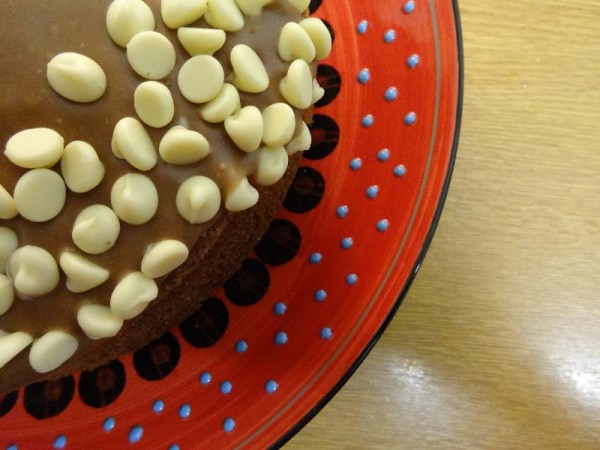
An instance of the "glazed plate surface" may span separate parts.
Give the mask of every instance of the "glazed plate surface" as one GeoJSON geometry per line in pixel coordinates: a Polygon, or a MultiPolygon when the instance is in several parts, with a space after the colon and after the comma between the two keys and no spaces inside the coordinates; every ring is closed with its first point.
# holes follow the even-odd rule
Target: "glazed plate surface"
{"type": "Polygon", "coordinates": [[[313,146],[304,156],[301,167],[283,207],[267,233],[240,269],[194,316],[145,348],[90,373],[78,373],[58,381],[37,384],[0,397],[0,449],[124,448],[176,449],[262,447],[282,444],[326,403],[362,360],[390,320],[417,271],[433,233],[447,189],[456,148],[461,98],[460,39],[456,7],[451,0],[394,1],[313,0],[310,12],[326,21],[335,38],[332,55],[320,64],[318,77],[327,94],[317,107],[312,128],[313,146]]]}

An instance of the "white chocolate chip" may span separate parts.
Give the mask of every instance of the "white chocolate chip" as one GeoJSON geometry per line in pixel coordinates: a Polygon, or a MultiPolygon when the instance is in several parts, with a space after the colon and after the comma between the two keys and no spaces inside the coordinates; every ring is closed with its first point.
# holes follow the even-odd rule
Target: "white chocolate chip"
{"type": "Polygon", "coordinates": [[[228,211],[237,212],[249,209],[255,205],[259,199],[259,193],[249,182],[247,178],[243,178],[239,183],[232,191],[228,193],[225,203],[225,207],[228,211]]]}
{"type": "Polygon", "coordinates": [[[120,223],[118,218],[114,211],[105,205],[93,205],[84,209],[77,217],[74,224],[72,232],[72,238],[77,247],[83,251],[90,254],[101,254],[113,247],[120,233],[120,223]]]}
{"type": "Polygon", "coordinates": [[[15,201],[11,194],[0,184],[0,219],[11,219],[15,217],[18,213],[15,201]]]}
{"type": "Polygon", "coordinates": [[[105,174],[105,168],[98,156],[94,148],[89,144],[83,141],[74,141],[66,146],[61,161],[61,171],[67,187],[72,191],[78,193],[84,193],[91,190],[100,184],[105,174]]]}
{"type": "Polygon", "coordinates": [[[14,290],[12,285],[9,279],[4,275],[0,273],[0,316],[7,312],[13,304],[14,298],[14,290]]]}
{"type": "Polygon", "coordinates": [[[114,184],[111,193],[111,204],[114,211],[121,220],[132,225],[141,225],[150,221],[155,214],[158,208],[158,193],[154,184],[150,178],[144,175],[135,173],[130,173],[120,177],[114,184]]]}
{"type": "Polygon", "coordinates": [[[271,3],[274,0],[235,0],[237,5],[243,13],[249,16],[258,16],[262,13],[263,7],[271,3]]]}
{"type": "Polygon", "coordinates": [[[16,233],[12,229],[5,227],[0,226],[0,273],[3,274],[6,272],[6,266],[9,259],[11,255],[15,252],[18,247],[18,239],[16,233]]]}
{"type": "Polygon", "coordinates": [[[321,100],[325,94],[325,90],[321,87],[316,79],[313,79],[313,90],[312,103],[314,104],[321,100]]]}
{"type": "Polygon", "coordinates": [[[263,142],[271,147],[278,147],[288,144],[292,138],[296,127],[296,119],[293,109],[288,105],[284,103],[277,103],[266,107],[262,114],[264,123],[263,142]]]}
{"type": "Polygon", "coordinates": [[[183,242],[176,240],[163,240],[152,246],[147,250],[142,260],[141,267],[142,272],[150,278],[158,278],[166,275],[177,268],[186,261],[189,255],[189,251],[187,247],[183,242]]]}
{"type": "Polygon", "coordinates": [[[113,153],[117,153],[123,157],[127,162],[140,171],[147,171],[151,169],[156,165],[158,158],[157,152],[151,139],[144,127],[136,118],[127,117],[120,120],[116,125],[113,134],[112,147],[113,153]]]}
{"type": "Polygon", "coordinates": [[[286,151],[290,156],[298,152],[309,150],[312,142],[312,137],[309,129],[307,125],[304,121],[299,121],[296,127],[295,133],[293,138],[286,147],[286,151]]]}
{"type": "Polygon", "coordinates": [[[241,103],[239,93],[233,85],[226,83],[216,97],[207,104],[201,108],[200,113],[201,117],[206,121],[212,123],[218,123],[222,122],[235,113],[241,108],[241,103]]]}
{"type": "Polygon", "coordinates": [[[298,24],[307,32],[315,46],[316,52],[316,59],[320,61],[326,58],[330,54],[332,47],[332,40],[330,32],[322,20],[318,18],[311,17],[303,20],[298,24]]]}
{"type": "Polygon", "coordinates": [[[205,103],[215,98],[222,88],[224,83],[224,73],[223,68],[217,59],[208,55],[199,55],[191,58],[186,61],[181,68],[178,75],[178,82],[179,88],[183,96],[192,103],[205,103]]]}
{"type": "Polygon", "coordinates": [[[161,128],[169,124],[173,119],[175,111],[175,107],[171,92],[168,87],[161,83],[156,81],[147,81],[140,84],[136,89],[134,93],[134,105],[136,112],[142,121],[148,125],[155,128],[161,128]]]}
{"type": "Polygon", "coordinates": [[[88,291],[102,284],[108,280],[110,274],[108,270],[93,263],[81,256],[70,252],[63,252],[60,257],[59,262],[61,268],[67,277],[66,286],[69,291],[76,293],[80,293],[88,291]]]}
{"type": "Polygon", "coordinates": [[[15,332],[10,334],[0,335],[0,368],[4,367],[7,363],[11,360],[27,347],[33,340],[32,336],[23,332],[15,332]]]}
{"type": "Polygon", "coordinates": [[[165,78],[171,73],[175,66],[176,60],[176,53],[174,47],[168,38],[157,32],[151,31],[145,31],[135,35],[127,45],[127,57],[130,64],[134,71],[142,77],[151,80],[159,80],[165,78]]]}
{"type": "Polygon", "coordinates": [[[123,319],[132,319],[141,313],[148,305],[152,301],[158,296],[158,287],[154,280],[147,277],[141,272],[132,272],[125,276],[118,284],[113,291],[110,301],[110,308],[115,315],[123,319]]]}
{"type": "Polygon", "coordinates": [[[77,321],[80,327],[89,339],[97,340],[104,338],[114,337],[121,329],[123,325],[123,319],[115,315],[109,307],[91,304],[86,304],[79,309],[77,315],[77,321]]]}
{"type": "Polygon", "coordinates": [[[39,247],[33,246],[24,246],[15,251],[11,256],[7,265],[7,275],[12,282],[17,292],[29,296],[40,296],[48,293],[55,289],[59,281],[59,273],[57,263],[49,252],[39,247]]]}
{"type": "Polygon", "coordinates": [[[288,164],[288,155],[283,147],[270,147],[264,146],[257,153],[257,158],[258,158],[256,171],[254,175],[254,179],[257,184],[261,186],[271,186],[280,180],[286,172],[288,164]]]}
{"type": "Polygon", "coordinates": [[[201,18],[205,13],[207,5],[207,0],[161,0],[161,14],[164,22],[170,29],[176,29],[191,24],[201,18]]]}
{"type": "Polygon", "coordinates": [[[197,163],[208,155],[210,150],[208,142],[204,136],[195,131],[189,130],[181,126],[175,126],[166,133],[160,143],[159,148],[159,152],[162,159],[166,162],[172,164],[180,165],[197,163]]]}
{"type": "Polygon", "coordinates": [[[279,39],[278,48],[279,57],[284,61],[289,62],[299,59],[303,59],[310,64],[315,58],[316,52],[315,46],[307,32],[298,24],[294,22],[289,22],[282,28],[279,39]]]}
{"type": "Polygon", "coordinates": [[[81,54],[70,52],[66,52],[56,56],[47,64],[47,78],[50,85],[57,93],[66,98],[75,102],[82,103],[89,103],[97,100],[104,94],[107,84],[106,76],[100,65],[90,58],[81,54]]]}
{"type": "Polygon", "coordinates": [[[292,6],[296,8],[296,9],[299,13],[303,13],[307,10],[308,10],[310,4],[310,0],[287,0],[292,6]]]}
{"type": "Polygon", "coordinates": [[[51,220],[59,214],[65,205],[66,195],[66,187],[64,182],[60,175],[53,171],[48,169],[34,169],[24,174],[18,181],[15,187],[14,195],[17,211],[25,218],[34,222],[43,222],[51,220]]]}
{"type": "Polygon", "coordinates": [[[239,31],[244,25],[244,18],[240,10],[234,0],[208,0],[207,9],[205,13],[205,18],[207,22],[211,27],[231,32],[239,31]]]}
{"type": "Polygon", "coordinates": [[[310,107],[312,103],[313,94],[312,75],[310,67],[306,61],[302,60],[296,60],[290,65],[286,77],[280,81],[280,90],[284,98],[290,105],[300,109],[306,109],[310,107]]]}
{"type": "Polygon", "coordinates": [[[155,20],[151,9],[143,0],[114,0],[109,7],[106,16],[106,24],[109,35],[117,45],[125,48],[131,39],[137,34],[144,31],[153,31],[155,27],[155,20]]]}
{"type": "Polygon", "coordinates": [[[233,84],[240,90],[251,93],[260,93],[266,90],[269,85],[269,77],[263,62],[253,49],[246,45],[242,44],[238,44],[232,50],[230,56],[231,63],[234,71],[234,77],[233,84]]]}
{"type": "Polygon", "coordinates": [[[78,340],[73,336],[61,331],[50,331],[38,339],[33,342],[29,355],[29,361],[32,368],[39,373],[48,373],[60,366],[74,355],[78,348],[78,340]]]}
{"type": "Polygon", "coordinates": [[[221,205],[221,196],[219,188],[213,180],[204,176],[195,176],[186,180],[179,188],[176,198],[176,205],[179,212],[183,218],[192,224],[206,223],[215,217],[221,205]]]}
{"type": "Polygon", "coordinates": [[[243,108],[236,114],[225,120],[225,128],[227,133],[236,145],[242,150],[246,152],[251,152],[257,149],[260,145],[262,140],[264,127],[263,116],[258,108],[254,106],[248,106],[243,108]]]}
{"type": "Polygon", "coordinates": [[[63,153],[64,147],[64,140],[61,135],[52,129],[44,128],[34,128],[21,131],[12,136],[6,144],[5,155],[11,162],[21,167],[30,169],[51,167],[59,161],[63,153]]]}
{"type": "Polygon", "coordinates": [[[201,55],[201,54],[212,55],[222,47],[226,40],[226,32],[220,29],[197,28],[183,27],[178,29],[178,37],[180,42],[187,52],[192,56],[201,55]]]}

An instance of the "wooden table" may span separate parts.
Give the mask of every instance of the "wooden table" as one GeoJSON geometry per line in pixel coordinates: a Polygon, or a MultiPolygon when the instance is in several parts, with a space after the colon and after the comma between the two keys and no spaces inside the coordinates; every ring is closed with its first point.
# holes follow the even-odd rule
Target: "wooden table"
{"type": "Polygon", "coordinates": [[[442,219],[425,263],[402,308],[378,345],[348,384],[318,416],[287,445],[287,449],[385,449],[389,448],[526,449],[600,449],[600,60],[600,0],[461,0],[466,68],[466,83],[462,135],[452,186],[442,219]]]}

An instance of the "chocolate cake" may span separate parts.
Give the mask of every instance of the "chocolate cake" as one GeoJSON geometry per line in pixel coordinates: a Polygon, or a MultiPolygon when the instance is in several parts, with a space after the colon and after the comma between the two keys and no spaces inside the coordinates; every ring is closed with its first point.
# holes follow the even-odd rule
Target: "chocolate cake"
{"type": "Polygon", "coordinates": [[[3,44],[0,92],[0,256],[0,393],[37,381],[59,377],[76,370],[88,370],[144,345],[196,310],[204,298],[234,272],[268,226],[280,206],[293,177],[300,153],[310,147],[310,107],[324,95],[315,78],[316,62],[328,55],[332,39],[320,19],[306,17],[309,0],[93,0],[5,0],[0,18],[0,40],[3,44]]]}

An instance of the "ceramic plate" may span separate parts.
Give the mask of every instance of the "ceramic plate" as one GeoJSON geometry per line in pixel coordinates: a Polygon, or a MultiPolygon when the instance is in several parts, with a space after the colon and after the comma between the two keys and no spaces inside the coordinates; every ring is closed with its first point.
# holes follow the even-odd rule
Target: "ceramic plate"
{"type": "Polygon", "coordinates": [[[461,70],[457,9],[451,0],[377,1],[341,0],[312,0],[311,13],[326,20],[334,36],[334,51],[321,65],[317,76],[327,92],[315,113],[312,131],[314,145],[306,154],[284,206],[267,233],[237,273],[189,319],[148,346],[92,372],[78,374],[56,381],[36,384],[0,397],[0,449],[156,448],[168,450],[206,448],[266,447],[283,443],[326,403],[362,360],[396,310],[422,260],[439,215],[453,163],[460,112],[461,70]]]}

